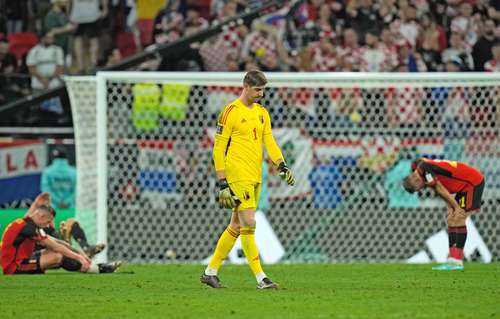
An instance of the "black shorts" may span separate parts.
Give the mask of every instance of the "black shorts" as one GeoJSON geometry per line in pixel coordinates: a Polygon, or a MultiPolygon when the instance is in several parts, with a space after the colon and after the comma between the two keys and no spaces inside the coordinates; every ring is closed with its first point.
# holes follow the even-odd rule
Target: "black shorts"
{"type": "Polygon", "coordinates": [[[85,36],[85,35],[89,38],[96,38],[98,37],[100,32],[101,32],[100,28],[101,24],[99,19],[97,21],[89,23],[84,23],[78,24],[76,29],[74,33],[74,36],[85,36]]]}
{"type": "Polygon", "coordinates": [[[40,260],[42,251],[38,250],[33,253],[30,257],[23,260],[14,273],[15,274],[41,274],[45,272],[41,269],[40,263],[40,260]]]}
{"type": "Polygon", "coordinates": [[[482,196],[484,189],[484,179],[479,185],[473,187],[469,190],[464,192],[460,192],[456,194],[455,199],[461,208],[462,208],[466,211],[472,211],[479,210],[481,206],[482,196]]]}

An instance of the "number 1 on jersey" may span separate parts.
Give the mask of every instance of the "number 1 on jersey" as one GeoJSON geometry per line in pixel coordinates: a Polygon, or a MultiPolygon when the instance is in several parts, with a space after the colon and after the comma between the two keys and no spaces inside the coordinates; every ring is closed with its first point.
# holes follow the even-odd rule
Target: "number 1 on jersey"
{"type": "Polygon", "coordinates": [[[255,126],[253,130],[254,136],[254,140],[257,140],[257,134],[255,126]]]}

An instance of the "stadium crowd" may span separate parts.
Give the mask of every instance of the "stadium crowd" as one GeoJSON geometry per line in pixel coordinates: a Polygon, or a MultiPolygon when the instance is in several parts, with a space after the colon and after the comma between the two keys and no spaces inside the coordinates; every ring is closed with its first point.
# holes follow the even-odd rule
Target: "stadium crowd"
{"type": "MultiPolygon", "coordinates": [[[[310,0],[285,2],[283,7],[248,24],[235,25],[200,43],[194,43],[186,50],[143,63],[138,70],[241,71],[258,68],[264,71],[317,72],[329,71],[404,72],[459,71],[500,71],[500,1],[496,0],[310,0]]],[[[153,45],[170,42],[203,29],[212,24],[236,16],[246,8],[257,8],[264,2],[256,0],[159,0],[155,1],[113,0],[21,0],[7,4],[0,19],[0,104],[27,94],[57,86],[61,74],[92,74],[101,67],[113,65],[120,62],[124,57],[137,53],[153,45]]]]}

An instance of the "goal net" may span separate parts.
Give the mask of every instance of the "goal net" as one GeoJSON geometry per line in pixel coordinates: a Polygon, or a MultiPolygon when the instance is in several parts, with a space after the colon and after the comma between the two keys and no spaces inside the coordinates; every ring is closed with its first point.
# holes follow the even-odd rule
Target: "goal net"
{"type": "MultiPolygon", "coordinates": [[[[482,211],[468,220],[469,234],[465,254],[469,260],[491,261],[500,257],[499,229],[495,211],[500,201],[500,143],[499,132],[500,110],[500,75],[469,73],[452,74],[436,73],[415,74],[313,73],[268,73],[268,85],[262,103],[270,112],[276,139],[296,176],[296,185],[290,188],[280,181],[272,164],[263,163],[264,177],[258,216],[257,241],[264,262],[308,262],[397,261],[424,262],[445,260],[447,255],[446,209],[441,201],[427,191],[411,195],[402,190],[401,181],[410,171],[410,161],[420,156],[466,162],[480,169],[486,177],[482,211]]],[[[134,262],[200,262],[210,256],[217,240],[229,220],[229,212],[219,208],[215,200],[215,176],[211,155],[217,115],[223,106],[239,96],[243,73],[210,73],[100,72],[97,77],[67,79],[74,116],[78,177],[78,214],[97,240],[108,244],[107,258],[134,262]]],[[[241,261],[241,253],[236,250],[230,254],[230,261],[241,261]]]]}

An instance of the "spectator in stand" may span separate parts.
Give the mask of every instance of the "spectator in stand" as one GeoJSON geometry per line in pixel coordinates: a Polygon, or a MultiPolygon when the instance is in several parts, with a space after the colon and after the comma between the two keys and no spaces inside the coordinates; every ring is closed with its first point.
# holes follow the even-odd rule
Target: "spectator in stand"
{"type": "Polygon", "coordinates": [[[77,25],[73,40],[73,44],[76,72],[81,73],[88,72],[93,73],[97,65],[99,53],[99,35],[101,31],[100,26],[100,21],[108,15],[108,0],[70,0],[70,21],[77,25]],[[90,45],[88,46],[84,45],[84,40],[85,36],[88,40],[90,45]],[[85,63],[87,54],[90,59],[89,63],[85,63]]]}
{"type": "MultiPolygon", "coordinates": [[[[248,33],[246,26],[244,25],[235,26],[231,27],[217,35],[213,36],[202,43],[199,52],[203,59],[206,71],[228,71],[228,66],[226,62],[229,60],[238,62],[244,59],[240,59],[242,44],[248,33]]],[[[233,0],[228,0],[225,4],[223,9],[217,20],[222,21],[228,18],[233,17],[237,14],[237,3],[233,0]]]]}
{"type": "Polygon", "coordinates": [[[500,72],[500,41],[498,41],[492,48],[491,50],[492,54],[492,59],[488,61],[484,64],[484,70],[487,72],[500,72]]]}
{"type": "Polygon", "coordinates": [[[449,44],[450,42],[450,47],[443,51],[441,56],[444,63],[447,63],[453,60],[456,61],[457,59],[462,61],[461,63],[465,71],[466,70],[474,70],[474,62],[471,54],[466,51],[463,40],[463,36],[459,33],[454,32],[450,35],[449,44]]]}
{"type": "MultiPolygon", "coordinates": [[[[226,9],[226,4],[229,2],[226,0],[211,0],[210,3],[210,14],[214,19],[218,19],[222,17],[223,20],[228,18],[229,16],[224,12],[226,9]]],[[[249,2],[253,2],[255,1],[241,0],[230,0],[230,2],[232,2],[231,6],[234,6],[234,11],[235,13],[239,12],[245,8],[251,3],[249,2]]]]}
{"type": "Polygon", "coordinates": [[[9,44],[6,38],[1,38],[0,41],[0,74],[4,75],[16,72],[17,68],[17,62],[16,58],[13,54],[9,52],[9,44]]]}
{"type": "Polygon", "coordinates": [[[256,63],[254,59],[250,58],[245,61],[244,62],[240,68],[241,70],[245,71],[258,70],[259,68],[258,64],[256,63]]]}
{"type": "Polygon", "coordinates": [[[482,35],[478,40],[474,46],[472,52],[473,59],[474,61],[475,71],[484,71],[484,64],[492,58],[491,51],[494,43],[497,39],[495,36],[495,22],[491,19],[487,19],[484,23],[482,35]]]}
{"type": "MultiPolygon", "coordinates": [[[[296,72],[312,72],[312,61],[310,49],[306,47],[307,48],[302,48],[297,51],[292,51],[290,62],[291,60],[290,70],[296,72]]],[[[340,63],[342,63],[342,59],[340,57],[340,63]]]]}
{"type": "MultiPolygon", "coordinates": [[[[460,14],[460,4],[464,1],[462,0],[446,0],[446,9],[445,13],[448,19],[449,19],[448,22],[452,21],[450,20],[456,17],[460,14]]],[[[448,25],[450,24],[445,24],[448,25]]]]}
{"type": "Polygon", "coordinates": [[[5,14],[7,18],[7,33],[19,32],[26,31],[28,25],[29,15],[29,0],[17,0],[15,1],[9,1],[3,3],[3,8],[5,8],[5,14]]]}
{"type": "Polygon", "coordinates": [[[137,25],[137,12],[136,1],[132,0],[110,0],[110,10],[115,13],[110,17],[112,21],[111,25],[112,29],[111,35],[112,33],[113,42],[116,41],[116,37],[119,33],[124,32],[132,32],[134,36],[135,44],[138,50],[141,50],[140,32],[137,25]]]}
{"type": "Polygon", "coordinates": [[[5,38],[1,38],[0,41],[0,105],[4,104],[13,99],[18,95],[16,92],[17,90],[13,92],[12,87],[15,83],[11,77],[15,73],[17,69],[17,62],[16,58],[13,54],[9,53],[9,44],[5,38]]]}
{"type": "Polygon", "coordinates": [[[343,37],[343,44],[339,51],[339,55],[342,60],[342,71],[358,71],[359,69],[360,49],[358,41],[358,36],[356,32],[352,28],[348,28],[344,30],[343,37]]]}
{"type": "Polygon", "coordinates": [[[198,6],[190,5],[192,6],[188,6],[186,13],[184,32],[185,35],[189,35],[195,33],[204,29],[208,27],[209,25],[208,21],[202,17],[200,15],[200,9],[198,6]]]}
{"type": "Polygon", "coordinates": [[[31,86],[34,91],[42,91],[62,85],[62,82],[60,77],[63,73],[64,67],[63,49],[58,46],[54,45],[54,35],[47,31],[44,35],[42,32],[41,42],[30,50],[27,56],[26,64],[32,77],[31,86]]]}
{"type": "Polygon", "coordinates": [[[374,2],[373,0],[352,0],[347,5],[346,12],[351,19],[352,27],[357,33],[359,37],[363,39],[366,32],[371,29],[380,29],[382,25],[382,19],[379,13],[379,7],[378,2],[374,2]]]}
{"type": "Polygon", "coordinates": [[[319,33],[321,38],[321,33],[327,33],[334,37],[336,36],[335,31],[333,28],[333,19],[332,10],[330,5],[326,3],[323,3],[320,8],[319,12],[318,13],[318,18],[316,22],[317,30],[318,28],[318,32],[319,33]]]}
{"type": "Polygon", "coordinates": [[[441,26],[436,23],[434,16],[428,14],[424,14],[421,19],[422,31],[420,34],[421,51],[422,57],[429,71],[438,71],[440,67],[441,63],[441,53],[446,47],[446,35],[444,30],[441,26]]]}
{"type": "Polygon", "coordinates": [[[119,49],[117,48],[111,48],[106,55],[107,58],[105,67],[106,66],[112,66],[117,64],[122,61],[123,58],[119,49]]]}
{"type": "Polygon", "coordinates": [[[67,56],[69,52],[69,45],[70,33],[76,30],[76,24],[70,23],[67,15],[66,11],[68,0],[51,0],[52,6],[50,10],[46,15],[44,21],[44,29],[49,32],[53,34],[55,38],[54,44],[62,48],[65,56],[67,56]]]}
{"type": "Polygon", "coordinates": [[[380,45],[381,47],[384,51],[390,62],[391,61],[395,61],[391,63],[394,65],[394,66],[398,64],[398,52],[396,43],[394,42],[394,38],[392,33],[389,27],[385,26],[382,30],[381,32],[380,39],[380,45]]]}
{"type": "Polygon", "coordinates": [[[365,72],[388,72],[392,70],[397,64],[397,60],[394,56],[390,56],[383,46],[380,45],[378,31],[376,30],[368,30],[365,35],[365,44],[360,50],[360,71],[365,72]]]}
{"type": "Polygon", "coordinates": [[[318,42],[314,42],[309,45],[312,67],[312,72],[330,72],[339,71],[341,67],[341,62],[334,44],[333,34],[329,35],[330,34],[325,33],[318,42]]]}
{"type": "Polygon", "coordinates": [[[480,16],[472,16],[473,8],[471,4],[466,2],[462,2],[460,6],[459,14],[452,20],[450,28],[452,32],[457,32],[463,35],[465,40],[464,44],[469,51],[474,45],[477,42],[479,29],[480,28],[479,24],[481,20],[480,16]]]}
{"type": "Polygon", "coordinates": [[[482,21],[484,21],[491,18],[490,15],[490,9],[489,0],[476,0],[473,7],[473,14],[474,16],[478,15],[482,21]]]}
{"type": "MultiPolygon", "coordinates": [[[[198,6],[191,5],[187,7],[186,13],[186,17],[184,23],[184,36],[188,36],[200,31],[208,27],[209,25],[207,20],[200,16],[200,10],[198,6]]],[[[194,42],[190,46],[183,55],[183,59],[188,66],[191,71],[200,71],[204,70],[204,65],[203,60],[199,52],[201,44],[200,42],[194,42]]],[[[238,62],[236,60],[236,70],[239,70],[238,62]]]]}
{"type": "Polygon", "coordinates": [[[317,21],[320,17],[320,13],[322,9],[323,10],[322,6],[325,2],[325,0],[310,0],[305,2],[305,8],[308,20],[312,22],[313,22],[317,21]]]}
{"type": "Polygon", "coordinates": [[[342,33],[341,31],[344,29],[347,23],[348,18],[344,1],[338,0],[335,0],[331,1],[326,2],[329,4],[331,13],[331,17],[330,19],[337,37],[340,37],[342,33]]]}
{"type": "Polygon", "coordinates": [[[412,5],[408,5],[400,9],[399,14],[399,19],[395,20],[391,25],[391,29],[396,36],[397,36],[396,41],[397,44],[400,44],[409,42],[412,47],[416,47],[420,27],[416,21],[416,15],[417,9],[412,5]]]}
{"type": "Polygon", "coordinates": [[[272,26],[260,20],[255,20],[253,24],[253,31],[248,34],[243,43],[241,56],[243,60],[251,56],[255,58],[258,63],[262,65],[264,70],[269,70],[276,71],[282,65],[288,64],[288,56],[281,42],[272,26]]]}
{"type": "Polygon", "coordinates": [[[183,15],[179,12],[180,0],[173,0],[167,2],[166,6],[158,12],[154,20],[153,38],[155,43],[159,44],[171,42],[176,40],[182,36],[184,27],[183,22],[183,15]]]}
{"type": "Polygon", "coordinates": [[[422,57],[419,53],[415,52],[410,43],[406,43],[398,46],[398,57],[399,65],[398,72],[426,72],[427,70],[426,64],[424,62],[422,57]],[[401,66],[407,66],[405,68],[401,66]]]}
{"type": "Polygon", "coordinates": [[[395,20],[398,18],[398,7],[396,4],[397,0],[383,0],[381,1],[380,2],[380,6],[379,13],[381,17],[384,24],[385,25],[389,25],[395,20]]]}

